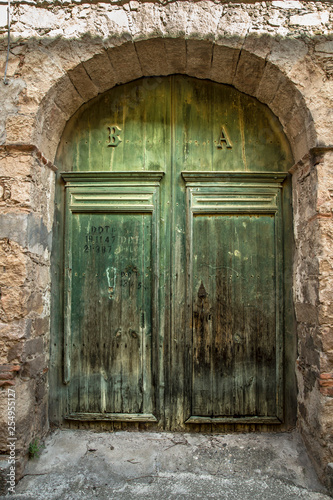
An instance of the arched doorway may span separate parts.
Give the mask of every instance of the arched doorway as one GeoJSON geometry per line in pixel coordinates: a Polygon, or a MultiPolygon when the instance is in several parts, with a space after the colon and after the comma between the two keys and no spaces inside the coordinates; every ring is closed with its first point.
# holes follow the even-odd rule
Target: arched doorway
{"type": "Polygon", "coordinates": [[[167,77],[145,78],[115,88],[83,106],[68,123],[59,147],[56,161],[61,173],[58,178],[58,221],[53,269],[63,277],[54,288],[54,309],[57,313],[51,353],[54,367],[51,373],[51,421],[99,421],[147,424],[167,429],[248,428],[252,426],[287,428],[294,423],[296,402],[294,377],[295,347],[291,293],[291,212],[288,170],[293,163],[290,149],[279,122],[266,106],[228,86],[178,75],[167,77]]]}

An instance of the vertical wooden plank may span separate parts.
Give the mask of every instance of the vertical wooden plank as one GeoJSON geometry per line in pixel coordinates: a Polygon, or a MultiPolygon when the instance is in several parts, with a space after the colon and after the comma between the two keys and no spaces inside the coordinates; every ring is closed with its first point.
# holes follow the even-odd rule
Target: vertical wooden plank
{"type": "Polygon", "coordinates": [[[186,260],[185,229],[186,220],[185,203],[185,187],[180,174],[181,170],[180,165],[184,153],[179,146],[183,141],[183,136],[186,132],[179,117],[179,106],[182,101],[182,93],[178,77],[171,77],[171,105],[172,147],[171,151],[172,159],[170,175],[170,198],[165,209],[170,213],[170,298],[170,325],[169,366],[168,383],[170,394],[169,420],[171,429],[177,430],[184,428],[184,361],[186,340],[185,329],[185,284],[186,260]]]}
{"type": "MultiPolygon", "coordinates": [[[[151,248],[150,266],[151,268],[151,280],[150,285],[152,292],[152,297],[146,296],[145,301],[152,300],[152,305],[149,309],[152,318],[146,318],[146,310],[148,314],[148,307],[144,306],[144,310],[141,319],[141,323],[145,333],[145,341],[149,359],[148,366],[151,373],[150,378],[152,385],[150,392],[144,392],[150,400],[144,401],[144,407],[150,409],[149,411],[154,414],[160,423],[161,417],[160,411],[161,407],[161,397],[160,392],[161,388],[161,384],[159,380],[159,375],[160,365],[163,368],[160,349],[161,328],[160,317],[159,315],[161,310],[159,293],[164,284],[160,274],[160,260],[163,253],[160,237],[160,198],[161,190],[159,185],[154,196],[154,209],[151,228],[149,235],[149,241],[151,248]],[[147,324],[151,326],[150,331],[147,327],[147,324]]],[[[146,258],[146,251],[144,255],[146,258]]]]}
{"type": "Polygon", "coordinates": [[[63,380],[65,384],[69,384],[71,373],[70,367],[71,349],[71,296],[72,282],[71,284],[72,276],[72,251],[71,247],[72,243],[71,239],[72,231],[72,221],[70,216],[70,212],[68,207],[69,203],[68,197],[71,195],[68,191],[65,196],[67,201],[66,204],[65,228],[66,234],[65,240],[64,281],[64,294],[65,298],[64,301],[64,369],[63,380]]]}
{"type": "Polygon", "coordinates": [[[258,224],[258,248],[257,255],[258,289],[257,293],[261,319],[260,325],[261,335],[258,345],[258,379],[261,385],[258,391],[258,404],[262,414],[267,415],[271,414],[276,411],[276,395],[274,400],[272,400],[271,390],[276,389],[276,352],[277,318],[278,314],[276,296],[278,292],[276,278],[276,260],[277,258],[275,246],[275,226],[274,215],[261,217],[261,224],[258,224]],[[265,272],[261,272],[264,267],[265,272]],[[271,334],[275,331],[275,335],[271,334]]]}
{"type": "Polygon", "coordinates": [[[156,347],[155,339],[152,337],[157,335],[156,314],[157,300],[156,293],[158,284],[156,274],[156,262],[157,258],[156,251],[154,257],[152,246],[156,244],[156,228],[154,227],[157,213],[152,221],[152,216],[142,216],[142,233],[143,237],[142,260],[142,276],[137,286],[138,290],[141,291],[141,306],[138,312],[138,317],[143,336],[142,341],[142,362],[141,385],[143,394],[142,407],[137,411],[142,411],[143,407],[147,413],[154,413],[155,409],[155,395],[154,372],[156,367],[154,362],[156,347]]]}
{"type": "MultiPolygon", "coordinates": [[[[276,215],[275,220],[275,244],[276,266],[276,287],[277,291],[276,296],[276,350],[275,354],[277,369],[276,375],[277,397],[276,403],[277,411],[277,415],[282,422],[284,419],[284,400],[283,395],[284,373],[284,347],[285,343],[284,339],[285,319],[285,312],[284,308],[285,304],[284,299],[284,288],[283,284],[284,278],[284,265],[283,242],[283,217],[282,194],[281,189],[277,196],[279,211],[276,215]]],[[[288,220],[288,212],[286,209],[285,219],[288,220]]]]}
{"type": "Polygon", "coordinates": [[[212,233],[209,222],[206,217],[194,217],[193,224],[193,253],[192,258],[193,266],[192,270],[193,280],[192,296],[193,310],[193,374],[192,411],[194,415],[211,415],[212,407],[212,395],[211,391],[212,377],[211,369],[212,365],[212,310],[214,305],[210,303],[211,297],[209,274],[209,263],[210,245],[214,244],[212,233]]]}
{"type": "MultiPolygon", "coordinates": [[[[121,262],[120,266],[121,282],[121,326],[122,330],[121,355],[121,376],[122,412],[127,413],[136,413],[142,405],[142,388],[139,383],[140,379],[140,371],[142,351],[139,334],[140,330],[140,306],[137,299],[141,296],[140,289],[138,294],[138,276],[137,270],[142,259],[142,254],[145,250],[150,255],[150,246],[146,249],[144,249],[142,230],[142,220],[140,215],[131,215],[129,214],[122,217],[121,226],[119,223],[118,230],[120,231],[122,242],[120,247],[121,262]]],[[[149,269],[147,273],[149,276],[149,269]]]]}
{"type": "Polygon", "coordinates": [[[222,415],[231,416],[233,411],[234,386],[233,375],[233,342],[232,335],[233,327],[232,323],[233,319],[232,308],[232,291],[233,267],[232,262],[233,238],[231,232],[231,219],[226,214],[223,218],[222,232],[217,219],[214,218],[216,239],[215,248],[217,249],[215,259],[212,255],[211,272],[214,277],[216,293],[215,297],[216,307],[213,314],[213,320],[215,335],[215,353],[214,366],[215,364],[213,387],[213,396],[214,406],[213,415],[217,417],[222,415]]]}
{"type": "Polygon", "coordinates": [[[164,87],[159,87],[163,93],[164,108],[159,107],[162,111],[165,117],[165,127],[162,134],[166,144],[161,150],[165,155],[165,170],[167,173],[161,183],[160,196],[158,205],[159,210],[156,230],[161,243],[158,263],[159,269],[159,285],[158,296],[160,305],[156,320],[158,328],[157,339],[156,337],[158,357],[156,355],[156,362],[158,362],[158,370],[156,380],[156,384],[158,388],[158,394],[159,406],[157,409],[159,417],[159,425],[161,429],[171,429],[171,420],[172,416],[170,387],[172,378],[171,371],[171,304],[172,300],[170,291],[172,285],[171,252],[172,248],[171,239],[172,205],[173,159],[173,142],[171,137],[173,125],[172,110],[172,77],[168,77],[164,79],[165,83],[164,87]]]}
{"type": "Polygon", "coordinates": [[[292,203],[291,176],[289,174],[284,183],[282,192],[283,226],[283,286],[284,308],[283,328],[284,348],[284,354],[283,358],[284,368],[283,394],[284,404],[284,419],[287,429],[293,428],[296,422],[297,407],[296,386],[296,379],[294,367],[294,360],[296,359],[297,343],[297,337],[295,334],[295,314],[293,302],[293,274],[292,270],[294,259],[293,260],[295,245],[294,247],[293,230],[292,203]]]}
{"type": "MultiPolygon", "coordinates": [[[[184,282],[185,292],[185,344],[184,377],[184,422],[193,414],[192,407],[193,379],[193,359],[194,355],[193,336],[193,302],[192,298],[193,282],[193,225],[193,219],[191,211],[191,190],[186,188],[185,206],[186,220],[185,233],[186,231],[185,246],[186,255],[185,262],[185,278],[184,282]]],[[[194,426],[193,429],[193,431],[197,430],[194,426]]]]}
{"type": "Polygon", "coordinates": [[[122,130],[120,134],[122,139],[122,143],[120,147],[114,148],[112,169],[117,170],[121,169],[128,170],[143,170],[147,168],[145,161],[145,150],[146,142],[145,127],[146,123],[145,108],[142,104],[144,97],[143,80],[130,83],[124,91],[119,88],[117,96],[118,103],[117,106],[118,112],[121,116],[122,130]]]}

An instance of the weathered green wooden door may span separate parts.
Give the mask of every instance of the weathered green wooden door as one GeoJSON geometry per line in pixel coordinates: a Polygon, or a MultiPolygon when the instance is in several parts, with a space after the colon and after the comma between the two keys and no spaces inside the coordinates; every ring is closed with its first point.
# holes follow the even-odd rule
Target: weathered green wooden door
{"type": "Polygon", "coordinates": [[[295,390],[293,373],[294,350],[290,274],[286,250],[290,242],[290,203],[287,170],[292,163],[289,147],[278,121],[265,106],[229,87],[181,76],[145,79],[116,88],[83,107],[68,124],[58,151],[57,162],[63,172],[59,179],[58,204],[58,236],[59,244],[54,270],[64,269],[64,283],[54,290],[54,306],[60,313],[54,323],[56,341],[51,352],[54,369],[51,373],[51,419],[55,422],[65,420],[144,422],[166,429],[193,429],[234,425],[293,424],[295,390]],[[65,207],[66,218],[63,225],[61,207],[65,207]]]}

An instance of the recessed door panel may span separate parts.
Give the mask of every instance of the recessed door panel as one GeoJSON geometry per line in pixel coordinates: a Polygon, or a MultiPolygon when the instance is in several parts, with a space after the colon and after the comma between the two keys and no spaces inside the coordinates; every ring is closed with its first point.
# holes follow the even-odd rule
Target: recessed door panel
{"type": "Polygon", "coordinates": [[[273,415],[275,410],[276,374],[275,332],[276,312],[275,281],[274,216],[228,215],[194,216],[193,225],[193,285],[192,289],[193,305],[193,397],[192,402],[194,414],[216,417],[223,416],[238,416],[273,415]]]}
{"type": "MultiPolygon", "coordinates": [[[[282,270],[279,201],[279,189],[269,188],[225,186],[223,182],[204,188],[204,176],[196,186],[195,181],[188,189],[188,258],[189,288],[188,295],[189,317],[189,343],[192,347],[192,364],[189,372],[191,392],[189,423],[208,422],[279,422],[281,418],[281,322],[280,311],[282,306],[280,292],[282,270]]],[[[191,175],[185,174],[188,181],[191,175]]]]}
{"type": "Polygon", "coordinates": [[[156,254],[158,246],[156,236],[157,191],[155,187],[116,186],[110,182],[105,185],[74,187],[69,184],[67,222],[67,290],[65,294],[66,308],[65,380],[68,385],[68,418],[154,421],[153,361],[154,349],[156,294],[156,254]]]}
{"type": "Polygon", "coordinates": [[[152,233],[151,214],[101,214],[86,213],[73,215],[72,232],[73,250],[72,277],[72,315],[71,319],[72,345],[71,406],[74,411],[129,413],[141,413],[143,406],[143,390],[144,378],[151,382],[151,373],[147,372],[151,364],[151,339],[152,329],[151,320],[152,274],[151,243],[152,233]]]}

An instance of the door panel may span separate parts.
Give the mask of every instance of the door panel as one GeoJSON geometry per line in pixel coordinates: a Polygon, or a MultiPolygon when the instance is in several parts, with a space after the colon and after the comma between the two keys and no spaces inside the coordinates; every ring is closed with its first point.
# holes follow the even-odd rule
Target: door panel
{"type": "Polygon", "coordinates": [[[281,322],[280,311],[282,307],[280,292],[282,272],[280,224],[280,188],[267,185],[262,189],[254,183],[254,177],[245,179],[249,185],[240,189],[231,183],[219,182],[218,176],[203,174],[198,181],[198,174],[183,173],[188,185],[188,283],[189,331],[188,342],[192,349],[192,366],[188,376],[191,380],[191,415],[187,423],[210,422],[280,422],[282,418],[281,407],[281,322]],[[206,186],[205,181],[213,181],[215,176],[216,183],[206,186]]]}
{"type": "Polygon", "coordinates": [[[151,214],[103,214],[86,213],[73,215],[72,232],[73,244],[72,283],[72,313],[71,321],[72,343],[72,362],[73,368],[70,399],[73,410],[80,412],[90,411],[97,412],[140,413],[143,405],[143,377],[151,378],[151,374],[146,369],[150,367],[151,347],[146,349],[146,342],[151,343],[151,298],[152,294],[151,279],[151,214]]]}
{"type": "Polygon", "coordinates": [[[75,180],[76,175],[70,179],[67,192],[67,263],[68,269],[66,303],[67,312],[65,380],[68,384],[68,419],[97,418],[145,421],[155,421],[154,413],[155,409],[153,379],[156,326],[157,275],[156,268],[158,245],[156,234],[156,218],[158,210],[158,188],[149,185],[141,172],[138,176],[143,183],[139,186],[132,186],[130,181],[112,182],[112,173],[106,184],[93,186],[75,180]]]}
{"type": "Polygon", "coordinates": [[[193,389],[192,404],[194,414],[216,417],[227,416],[271,415],[275,410],[275,335],[270,334],[275,331],[275,271],[274,238],[274,220],[272,216],[238,215],[195,216],[193,223],[193,279],[193,389]]]}

